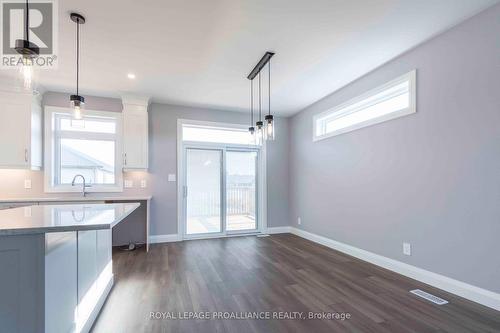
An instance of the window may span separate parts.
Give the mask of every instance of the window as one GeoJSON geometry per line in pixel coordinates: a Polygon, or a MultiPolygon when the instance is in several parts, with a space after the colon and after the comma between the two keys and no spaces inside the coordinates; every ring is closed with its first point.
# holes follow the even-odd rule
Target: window
{"type": "Polygon", "coordinates": [[[223,143],[245,145],[255,145],[255,143],[252,144],[251,136],[247,128],[227,127],[212,126],[206,125],[186,124],[182,124],[182,141],[191,141],[211,143],[223,143]]]}
{"type": "Polygon", "coordinates": [[[313,120],[313,140],[315,141],[355,130],[361,128],[417,112],[416,111],[416,71],[414,70],[402,76],[341,105],[315,116],[313,120]]]}
{"type": "Polygon", "coordinates": [[[121,113],[86,111],[82,120],[74,120],[69,109],[62,108],[46,107],[46,123],[45,136],[46,140],[45,177],[46,192],[66,192],[81,191],[81,178],[76,179],[79,186],[71,186],[72,181],[77,174],[85,177],[86,183],[92,186],[86,190],[92,192],[111,192],[122,191],[121,139],[121,113]]]}

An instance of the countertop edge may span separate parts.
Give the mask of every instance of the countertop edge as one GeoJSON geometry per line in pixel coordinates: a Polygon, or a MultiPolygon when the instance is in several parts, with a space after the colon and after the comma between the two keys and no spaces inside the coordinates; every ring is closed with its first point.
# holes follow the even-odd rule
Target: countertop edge
{"type": "Polygon", "coordinates": [[[20,229],[16,229],[0,230],[0,236],[6,236],[29,235],[42,234],[58,232],[86,231],[93,230],[100,230],[111,229],[110,224],[98,224],[100,225],[82,226],[63,226],[41,227],[28,228],[20,229]]]}
{"type": "Polygon", "coordinates": [[[120,197],[110,196],[108,197],[76,197],[62,198],[58,197],[56,198],[50,197],[32,198],[0,198],[0,203],[19,203],[42,202],[70,202],[99,201],[131,201],[135,200],[140,201],[147,201],[152,199],[152,196],[140,196],[120,197]]]}
{"type": "Polygon", "coordinates": [[[58,232],[86,231],[95,230],[102,230],[111,229],[117,225],[121,222],[138,208],[141,206],[141,203],[134,203],[135,207],[122,215],[118,218],[115,218],[112,222],[106,223],[98,223],[90,225],[74,225],[52,226],[44,226],[24,228],[6,229],[0,230],[0,237],[7,236],[13,236],[30,235],[51,233],[58,232]]]}

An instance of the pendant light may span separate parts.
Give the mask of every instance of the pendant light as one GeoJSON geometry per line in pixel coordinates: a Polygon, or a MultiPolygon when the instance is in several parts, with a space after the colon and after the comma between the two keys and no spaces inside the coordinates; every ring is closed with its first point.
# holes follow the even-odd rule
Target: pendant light
{"type": "Polygon", "coordinates": [[[261,76],[259,71],[258,77],[259,75],[258,90],[259,110],[259,119],[256,123],[256,141],[258,145],[262,144],[264,137],[264,131],[263,126],[264,124],[262,120],[262,116],[261,97],[261,76]]]}
{"type": "Polygon", "coordinates": [[[34,60],[39,56],[40,52],[39,47],[34,43],[29,41],[29,4],[28,0],[26,0],[25,15],[25,34],[24,39],[17,39],[15,42],[15,49],[21,56],[21,63],[20,72],[22,76],[25,88],[30,90],[32,86],[33,74],[33,68],[34,60]]]}
{"type": "Polygon", "coordinates": [[[273,141],[274,141],[275,137],[275,131],[274,118],[272,114],[271,116],[271,101],[270,103],[271,97],[271,63],[269,59],[268,66],[268,115],[265,116],[266,124],[265,134],[266,140],[273,141]]]}
{"type": "Polygon", "coordinates": [[[256,144],[260,145],[265,139],[274,140],[275,136],[274,131],[274,121],[273,117],[270,112],[270,68],[269,66],[268,84],[269,88],[268,95],[269,95],[268,102],[268,106],[269,110],[268,115],[265,116],[266,124],[265,128],[262,119],[262,103],[261,80],[261,72],[264,67],[269,63],[271,58],[275,54],[272,52],[266,52],[264,56],[260,60],[247,77],[251,82],[251,109],[252,127],[249,128],[250,134],[255,133],[256,144]],[[259,80],[258,85],[258,89],[259,115],[258,120],[255,124],[255,127],[253,127],[253,100],[254,102],[253,93],[253,81],[257,75],[259,80]]]}
{"type": "Polygon", "coordinates": [[[249,81],[252,83],[250,84],[251,90],[251,101],[250,105],[251,115],[251,121],[249,129],[250,139],[250,144],[256,144],[255,135],[254,119],[254,115],[253,104],[254,100],[253,95],[253,80],[249,81]]]}
{"type": "Polygon", "coordinates": [[[80,36],[79,31],[80,29],[80,25],[85,23],[85,19],[82,15],[75,13],[71,13],[70,16],[71,20],[76,23],[76,83],[76,94],[70,96],[70,103],[73,110],[73,115],[74,119],[82,119],[82,110],[84,107],[85,102],[84,97],[79,95],[79,52],[80,36]]]}

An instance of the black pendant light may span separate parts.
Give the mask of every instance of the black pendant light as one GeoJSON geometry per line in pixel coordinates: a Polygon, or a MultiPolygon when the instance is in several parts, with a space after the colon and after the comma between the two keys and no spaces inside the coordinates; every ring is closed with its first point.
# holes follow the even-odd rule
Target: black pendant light
{"type": "Polygon", "coordinates": [[[270,66],[269,69],[268,81],[269,86],[268,97],[268,103],[269,111],[265,118],[267,124],[264,129],[264,123],[262,120],[262,105],[261,82],[261,70],[269,63],[271,58],[275,54],[272,52],[266,52],[264,56],[260,60],[247,77],[252,82],[251,87],[251,95],[252,105],[251,103],[252,122],[253,124],[253,81],[257,75],[259,80],[258,84],[259,116],[258,120],[255,124],[256,127],[250,127],[249,130],[251,134],[255,133],[256,143],[261,144],[264,139],[274,140],[274,121],[273,117],[270,112],[270,66]]]}
{"type": "Polygon", "coordinates": [[[75,13],[71,13],[70,16],[71,20],[76,23],[76,83],[76,94],[70,96],[70,102],[73,109],[73,115],[75,119],[82,119],[82,110],[84,107],[85,102],[84,97],[79,95],[79,50],[80,38],[79,31],[80,25],[85,23],[85,19],[82,15],[75,13]]]}
{"type": "Polygon", "coordinates": [[[268,66],[268,115],[265,116],[266,123],[265,136],[266,140],[273,141],[274,141],[275,137],[275,133],[274,118],[272,114],[271,113],[271,101],[270,103],[271,97],[271,63],[269,59],[268,66]]]}
{"type": "Polygon", "coordinates": [[[22,57],[21,62],[22,60],[21,72],[24,82],[24,88],[30,89],[32,85],[33,67],[34,59],[38,57],[40,53],[39,47],[34,43],[29,41],[29,4],[28,0],[26,0],[25,15],[25,34],[24,39],[17,39],[15,42],[15,49],[22,57]]]}

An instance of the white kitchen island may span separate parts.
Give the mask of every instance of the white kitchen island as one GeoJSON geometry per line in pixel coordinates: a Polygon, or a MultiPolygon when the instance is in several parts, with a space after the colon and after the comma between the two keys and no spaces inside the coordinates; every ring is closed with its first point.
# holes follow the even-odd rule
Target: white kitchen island
{"type": "Polygon", "coordinates": [[[5,332],[34,333],[85,332],[89,331],[113,284],[112,259],[112,236],[111,229],[139,207],[140,203],[116,203],[106,204],[37,205],[0,210],[0,331],[5,332]]]}

